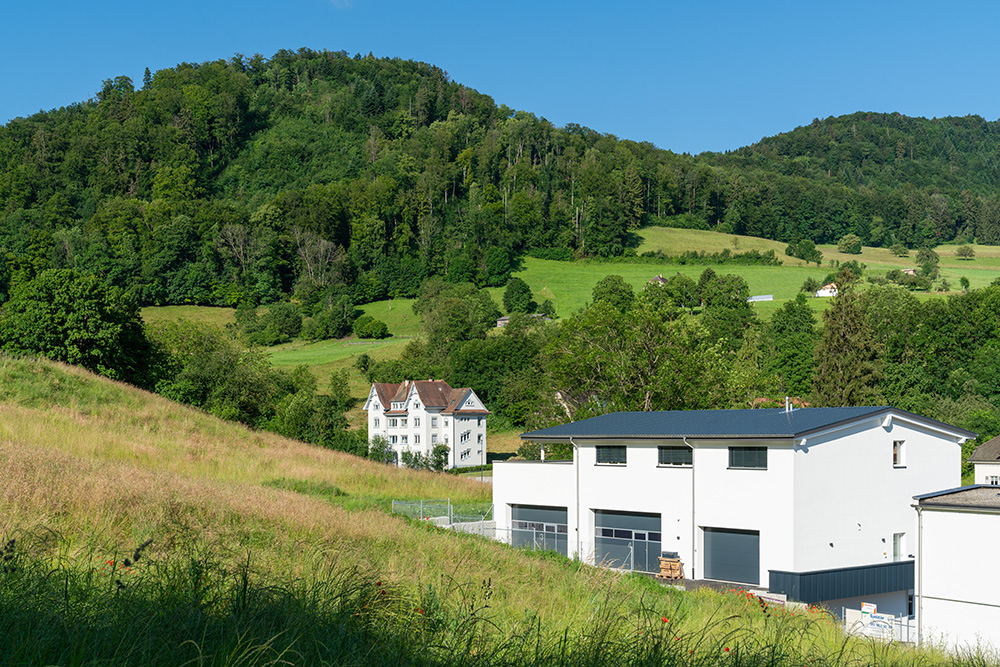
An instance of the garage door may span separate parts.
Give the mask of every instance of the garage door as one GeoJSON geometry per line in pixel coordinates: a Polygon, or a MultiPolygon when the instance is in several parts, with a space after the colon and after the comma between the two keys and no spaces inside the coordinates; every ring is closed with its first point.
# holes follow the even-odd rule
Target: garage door
{"type": "Polygon", "coordinates": [[[567,556],[568,533],[567,518],[567,508],[559,507],[524,505],[511,505],[512,523],[511,542],[513,546],[557,551],[567,556]]]}
{"type": "Polygon", "coordinates": [[[659,560],[661,545],[661,518],[659,514],[652,514],[595,510],[595,563],[608,567],[651,572],[659,570],[659,560]]]}
{"type": "Polygon", "coordinates": [[[705,579],[710,579],[751,584],[758,584],[760,567],[759,552],[759,531],[753,531],[711,528],[704,528],[705,579]]]}

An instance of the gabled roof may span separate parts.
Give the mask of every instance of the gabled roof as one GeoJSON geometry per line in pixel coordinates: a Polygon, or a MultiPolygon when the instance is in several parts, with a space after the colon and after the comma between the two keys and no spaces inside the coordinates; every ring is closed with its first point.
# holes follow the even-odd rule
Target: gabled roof
{"type": "Polygon", "coordinates": [[[992,463],[1000,463],[1000,436],[997,436],[977,447],[969,458],[969,462],[992,463]]]}
{"type": "MultiPolygon", "coordinates": [[[[466,398],[473,393],[472,388],[452,388],[445,380],[407,380],[401,383],[374,383],[373,387],[379,401],[384,409],[388,410],[393,402],[405,402],[414,388],[419,399],[426,408],[435,409],[441,409],[444,414],[481,415],[487,415],[492,414],[487,410],[463,410],[459,408],[466,398]]],[[[388,413],[405,414],[405,410],[397,409],[388,413]]]]}
{"type": "Polygon", "coordinates": [[[618,412],[521,434],[523,440],[547,440],[566,441],[570,438],[619,438],[628,439],[661,438],[786,439],[799,438],[849,423],[891,415],[906,418],[965,439],[976,437],[972,432],[891,407],[862,407],[801,408],[788,411],[784,409],[665,411],[655,412],[618,412]]]}

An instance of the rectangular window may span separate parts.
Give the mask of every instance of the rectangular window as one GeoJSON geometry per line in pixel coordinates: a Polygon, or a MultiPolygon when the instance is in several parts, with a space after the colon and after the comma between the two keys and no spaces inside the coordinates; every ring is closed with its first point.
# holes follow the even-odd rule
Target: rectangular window
{"type": "Polygon", "coordinates": [[[390,437],[390,444],[394,445],[397,444],[397,436],[393,435],[391,436],[390,437]]]}
{"type": "Polygon", "coordinates": [[[624,446],[596,446],[596,462],[599,464],[607,464],[622,465],[626,464],[626,456],[627,448],[624,446]]]}
{"type": "Polygon", "coordinates": [[[400,426],[403,428],[407,427],[407,419],[404,418],[400,420],[400,426]]]}
{"type": "Polygon", "coordinates": [[[987,483],[990,485],[1000,485],[1000,476],[988,476],[987,479],[987,483]]]}
{"type": "Polygon", "coordinates": [[[434,433],[432,434],[431,435],[431,442],[433,443],[437,443],[438,441],[438,434],[434,433]]]}
{"type": "Polygon", "coordinates": [[[446,427],[450,426],[449,425],[449,420],[446,418],[445,417],[443,425],[446,427]]]}
{"type": "Polygon", "coordinates": [[[414,444],[419,444],[420,442],[420,436],[419,434],[415,434],[414,437],[414,444]]]}
{"type": "Polygon", "coordinates": [[[898,562],[905,559],[905,533],[895,533],[893,536],[893,562],[898,562]]]}
{"type": "Polygon", "coordinates": [[[767,447],[729,447],[729,468],[746,469],[767,469],[767,447]]]}
{"type": "Polygon", "coordinates": [[[482,425],[482,418],[478,418],[477,421],[477,427],[481,427],[482,425]]]}
{"type": "Polygon", "coordinates": [[[414,423],[414,427],[419,427],[420,425],[420,419],[419,417],[415,417],[413,421],[414,423]]]}
{"type": "Polygon", "coordinates": [[[438,418],[436,417],[432,417],[431,420],[431,427],[435,429],[438,425],[438,418]]]}
{"type": "Polygon", "coordinates": [[[379,418],[375,418],[374,421],[374,425],[375,427],[379,427],[380,426],[380,422],[379,418]]]}
{"type": "Polygon", "coordinates": [[[402,435],[401,438],[401,444],[408,444],[408,436],[406,435],[402,435]]]}
{"type": "Polygon", "coordinates": [[[479,433],[477,437],[477,444],[480,444],[480,446],[483,442],[484,438],[483,434],[479,433]]]}
{"type": "Polygon", "coordinates": [[[691,446],[658,446],[658,464],[662,466],[691,466],[693,463],[693,452],[691,446]]]}
{"type": "Polygon", "coordinates": [[[904,441],[893,441],[892,450],[893,467],[905,467],[905,459],[904,455],[905,451],[904,446],[904,441]]]}
{"type": "Polygon", "coordinates": [[[397,423],[398,423],[397,419],[393,418],[392,418],[390,419],[389,420],[389,428],[393,428],[397,427],[397,423]]]}

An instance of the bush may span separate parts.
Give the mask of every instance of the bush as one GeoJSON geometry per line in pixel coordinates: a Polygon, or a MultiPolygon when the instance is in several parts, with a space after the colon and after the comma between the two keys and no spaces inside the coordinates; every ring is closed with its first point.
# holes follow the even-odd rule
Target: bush
{"type": "Polygon", "coordinates": [[[814,242],[808,239],[804,239],[788,245],[785,251],[786,255],[798,258],[808,262],[814,262],[819,266],[822,261],[822,252],[816,248],[814,242]]]}
{"type": "Polygon", "coordinates": [[[354,334],[363,339],[385,339],[389,334],[387,325],[383,322],[365,313],[355,321],[353,327],[354,334]]]}
{"type": "Polygon", "coordinates": [[[861,254],[862,250],[862,241],[860,237],[855,234],[847,234],[838,242],[838,251],[847,254],[861,254]]]}

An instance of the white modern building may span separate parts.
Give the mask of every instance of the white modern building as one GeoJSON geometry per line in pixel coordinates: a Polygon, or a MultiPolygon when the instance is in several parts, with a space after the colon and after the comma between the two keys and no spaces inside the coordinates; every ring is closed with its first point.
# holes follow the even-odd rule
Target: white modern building
{"type": "Polygon", "coordinates": [[[969,458],[969,462],[974,464],[974,484],[1000,485],[1000,435],[978,446],[969,458]]]}
{"type": "Polygon", "coordinates": [[[862,601],[877,604],[880,613],[911,615],[916,522],[910,503],[914,495],[959,483],[961,444],[975,433],[890,407],[814,408],[616,413],[522,434],[522,440],[572,445],[573,461],[494,463],[494,507],[499,537],[515,544],[555,549],[598,565],[655,571],[662,551],[679,555],[687,578],[723,581],[772,591],[806,603],[825,603],[830,609],[859,608],[862,601]]]}
{"type": "Polygon", "coordinates": [[[368,431],[370,440],[377,436],[384,436],[395,453],[399,465],[404,451],[429,456],[436,445],[443,444],[449,447],[449,467],[467,467],[486,464],[486,421],[490,413],[471,388],[452,388],[443,380],[407,381],[399,384],[389,383],[373,383],[364,408],[368,413],[368,431]]]}
{"type": "Polygon", "coordinates": [[[1000,652],[1000,577],[996,576],[997,556],[1000,551],[1000,488],[994,485],[975,485],[917,496],[915,505],[918,516],[917,574],[916,591],[918,634],[922,642],[943,645],[951,650],[984,649],[996,655],[1000,652]]]}

